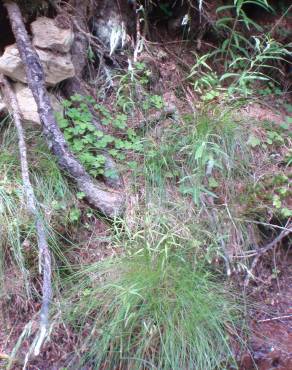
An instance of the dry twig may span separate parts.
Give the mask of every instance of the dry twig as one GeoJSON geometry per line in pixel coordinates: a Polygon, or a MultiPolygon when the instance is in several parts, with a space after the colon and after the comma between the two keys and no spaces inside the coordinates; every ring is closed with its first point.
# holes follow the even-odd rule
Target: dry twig
{"type": "Polygon", "coordinates": [[[289,219],[286,224],[284,229],[281,232],[272,242],[268,243],[265,247],[258,249],[255,257],[252,263],[250,270],[249,270],[244,282],[244,287],[245,289],[248,285],[251,277],[261,256],[279,245],[285,237],[292,233],[292,224],[291,219],[289,219]]]}

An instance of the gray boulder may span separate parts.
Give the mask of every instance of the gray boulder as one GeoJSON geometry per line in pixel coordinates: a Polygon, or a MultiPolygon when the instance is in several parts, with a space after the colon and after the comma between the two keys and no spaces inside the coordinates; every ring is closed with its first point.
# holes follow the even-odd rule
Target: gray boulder
{"type": "MultiPolygon", "coordinates": [[[[44,70],[45,76],[45,81],[47,85],[52,86],[57,84],[62,81],[74,76],[75,73],[70,54],[56,54],[51,51],[46,50],[36,49],[41,61],[44,70]]],[[[25,68],[20,57],[16,44],[14,44],[7,47],[6,48],[3,55],[0,58],[0,72],[9,77],[14,81],[18,81],[23,83],[27,83],[25,68]]]]}
{"type": "Polygon", "coordinates": [[[31,29],[33,37],[32,42],[35,47],[41,49],[47,49],[58,52],[63,53],[67,53],[69,52],[74,39],[74,34],[70,28],[65,29],[57,26],[55,20],[50,18],[42,17],[38,17],[35,21],[31,23],[31,29]]]}

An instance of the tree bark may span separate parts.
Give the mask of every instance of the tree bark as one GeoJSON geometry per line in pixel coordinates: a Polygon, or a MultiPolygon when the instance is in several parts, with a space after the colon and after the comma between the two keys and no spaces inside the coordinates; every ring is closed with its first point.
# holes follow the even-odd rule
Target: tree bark
{"type": "Polygon", "coordinates": [[[50,148],[58,160],[59,164],[76,182],[80,191],[84,192],[89,203],[110,218],[121,215],[123,211],[125,201],[123,192],[113,190],[105,187],[101,182],[95,181],[89,176],[83,167],[69,150],[63,135],[56,122],[47,91],[45,87],[43,70],[38,56],[31,44],[30,40],[24,25],[19,7],[14,1],[4,1],[12,28],[17,44],[21,58],[25,66],[28,83],[28,85],[31,90],[37,105],[45,137],[50,148]]]}
{"type": "Polygon", "coordinates": [[[30,181],[27,157],[27,151],[25,141],[25,134],[22,126],[21,117],[17,100],[8,80],[2,75],[0,75],[0,82],[3,92],[8,104],[11,108],[14,122],[17,132],[18,138],[19,154],[20,158],[23,187],[26,199],[27,208],[30,215],[34,217],[37,235],[37,241],[39,252],[39,269],[43,276],[42,291],[42,302],[40,316],[40,334],[38,344],[39,349],[47,333],[49,318],[49,308],[52,297],[51,274],[51,258],[44,224],[40,213],[38,209],[33,187],[30,181]]]}

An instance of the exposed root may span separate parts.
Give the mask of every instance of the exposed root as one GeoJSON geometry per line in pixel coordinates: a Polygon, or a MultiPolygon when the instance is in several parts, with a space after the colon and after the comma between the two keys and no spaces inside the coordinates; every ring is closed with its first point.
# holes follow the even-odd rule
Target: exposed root
{"type": "Polygon", "coordinates": [[[269,243],[264,247],[257,250],[257,253],[252,263],[251,267],[246,276],[244,283],[244,287],[245,289],[249,285],[250,279],[253,275],[253,271],[254,271],[259,260],[264,254],[275,248],[281,243],[283,239],[289,235],[292,231],[292,224],[291,219],[289,219],[285,227],[282,231],[273,241],[269,243]]]}
{"type": "Polygon", "coordinates": [[[40,326],[39,335],[37,339],[37,343],[36,352],[39,353],[42,343],[46,337],[49,320],[49,309],[52,297],[51,268],[51,258],[44,224],[40,213],[37,206],[37,203],[32,185],[30,181],[27,157],[27,151],[25,141],[25,136],[21,121],[19,109],[17,101],[13,91],[7,78],[0,74],[0,81],[4,95],[12,109],[12,113],[17,132],[23,185],[25,196],[26,196],[27,208],[29,212],[35,219],[35,223],[37,235],[39,254],[39,272],[42,273],[43,278],[42,289],[42,302],[40,314],[40,326]]]}

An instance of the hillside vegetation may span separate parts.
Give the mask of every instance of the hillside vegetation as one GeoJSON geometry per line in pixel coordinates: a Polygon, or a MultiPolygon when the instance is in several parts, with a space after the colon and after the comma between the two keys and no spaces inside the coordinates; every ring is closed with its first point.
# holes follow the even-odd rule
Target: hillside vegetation
{"type": "MultiPolygon", "coordinates": [[[[219,1],[83,1],[31,1],[17,2],[33,46],[45,71],[43,86],[49,94],[60,141],[46,125],[44,111],[37,106],[28,72],[30,66],[7,73],[3,63],[9,45],[15,42],[18,49],[20,44],[5,1],[0,4],[0,72],[15,93],[25,133],[29,177],[34,191],[35,212],[31,212],[27,203],[27,189],[23,180],[23,160],[13,105],[8,103],[3,84],[0,99],[0,234],[0,367],[11,369],[194,369],[198,370],[233,369],[289,369],[291,365],[291,304],[292,162],[292,75],[291,64],[292,8],[288,1],[245,0],[219,1]],[[40,246],[38,219],[42,223],[51,259],[51,295],[47,325],[43,328],[44,282],[47,276],[40,246]],[[60,46],[52,42],[43,47],[36,31],[39,18],[67,40],[60,46]],[[67,71],[69,76],[56,73],[52,81],[52,65],[67,71]],[[21,103],[19,91],[25,91],[30,103],[21,103]],[[89,182],[85,184],[78,180],[79,175],[89,182]],[[66,58],[66,65],[61,66],[61,58],[66,58]]],[[[25,63],[20,49],[19,63],[25,63]]]]}

